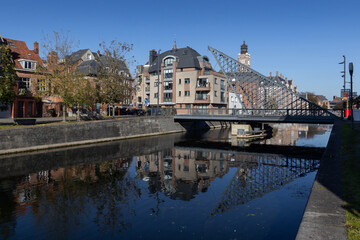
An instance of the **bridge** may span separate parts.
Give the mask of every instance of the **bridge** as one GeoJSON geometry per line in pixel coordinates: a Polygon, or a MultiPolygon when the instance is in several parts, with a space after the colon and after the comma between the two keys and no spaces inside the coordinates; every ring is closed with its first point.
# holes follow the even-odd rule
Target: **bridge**
{"type": "Polygon", "coordinates": [[[239,109],[178,109],[177,114],[173,117],[177,121],[220,121],[243,122],[275,122],[298,123],[316,123],[327,124],[332,123],[340,117],[302,97],[298,92],[293,89],[287,81],[278,77],[267,77],[221,52],[209,46],[208,49],[213,55],[221,69],[221,73],[223,73],[226,78],[231,91],[235,94],[237,99],[241,106],[239,109]]]}

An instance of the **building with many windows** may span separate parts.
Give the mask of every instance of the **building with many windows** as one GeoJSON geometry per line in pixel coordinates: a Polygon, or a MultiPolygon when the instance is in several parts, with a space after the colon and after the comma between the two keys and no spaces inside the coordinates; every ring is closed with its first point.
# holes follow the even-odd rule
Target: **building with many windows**
{"type": "Polygon", "coordinates": [[[36,42],[34,42],[34,49],[32,50],[29,49],[24,41],[17,40],[6,38],[2,38],[3,43],[11,50],[12,58],[14,62],[17,77],[15,90],[17,95],[11,107],[11,111],[7,112],[9,116],[2,116],[5,117],[19,118],[28,117],[38,117],[42,115],[42,102],[38,101],[34,98],[33,93],[34,88],[37,84],[38,79],[37,77],[36,70],[39,65],[43,65],[43,62],[39,55],[39,44],[36,42]]]}
{"type": "Polygon", "coordinates": [[[217,72],[212,68],[208,57],[202,56],[196,51],[189,47],[181,48],[177,48],[175,43],[172,49],[161,53],[151,50],[149,56],[149,60],[147,64],[137,67],[137,74],[136,78],[137,82],[136,91],[136,106],[141,108],[146,107],[157,106],[158,104],[162,107],[177,108],[195,108],[199,109],[216,108],[227,108],[228,88],[224,75],[217,72]]]}

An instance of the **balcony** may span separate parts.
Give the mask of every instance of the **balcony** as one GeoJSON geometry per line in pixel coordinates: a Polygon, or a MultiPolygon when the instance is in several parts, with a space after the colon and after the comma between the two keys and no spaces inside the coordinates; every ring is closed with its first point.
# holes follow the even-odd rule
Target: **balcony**
{"type": "Polygon", "coordinates": [[[164,94],[165,92],[168,93],[172,93],[173,89],[173,84],[168,82],[165,82],[164,85],[164,94]]]}
{"type": "Polygon", "coordinates": [[[150,83],[150,78],[146,78],[145,81],[145,83],[150,83]]]}
{"type": "Polygon", "coordinates": [[[145,94],[150,94],[150,86],[146,87],[145,88],[145,94]]]}
{"type": "Polygon", "coordinates": [[[196,94],[194,103],[200,104],[204,103],[202,104],[209,104],[210,102],[210,96],[206,94],[196,94]]]}
{"type": "Polygon", "coordinates": [[[210,83],[208,82],[200,82],[198,81],[196,85],[196,91],[210,91],[210,83]]]}

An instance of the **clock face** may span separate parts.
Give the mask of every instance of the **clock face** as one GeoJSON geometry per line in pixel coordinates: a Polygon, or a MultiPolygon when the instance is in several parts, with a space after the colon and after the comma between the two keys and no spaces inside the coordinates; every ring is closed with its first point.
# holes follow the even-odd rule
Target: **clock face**
{"type": "Polygon", "coordinates": [[[245,60],[243,58],[242,60],[241,58],[240,63],[245,64],[245,60]]]}

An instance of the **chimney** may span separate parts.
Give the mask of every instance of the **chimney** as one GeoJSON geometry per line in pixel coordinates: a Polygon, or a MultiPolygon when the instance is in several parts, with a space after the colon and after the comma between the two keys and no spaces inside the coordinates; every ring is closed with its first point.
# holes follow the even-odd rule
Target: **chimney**
{"type": "Polygon", "coordinates": [[[35,41],[34,44],[34,50],[33,50],[35,54],[39,54],[39,45],[37,41],[35,41]]]}
{"type": "Polygon", "coordinates": [[[98,49],[97,54],[97,56],[100,57],[100,51],[98,49]]]}
{"type": "Polygon", "coordinates": [[[105,52],[105,56],[108,56],[108,52],[106,50],[105,52]]]}
{"type": "Polygon", "coordinates": [[[278,77],[278,71],[276,71],[276,77],[278,77]]]}
{"type": "Polygon", "coordinates": [[[270,79],[272,76],[272,72],[270,72],[270,79]]]}
{"type": "Polygon", "coordinates": [[[156,59],[157,55],[156,51],[153,49],[151,51],[150,49],[149,58],[149,64],[151,65],[155,59],[156,59]]]}
{"type": "Polygon", "coordinates": [[[58,56],[56,52],[52,51],[50,53],[49,51],[48,57],[48,61],[50,65],[54,65],[57,64],[58,58],[58,56]]]}

